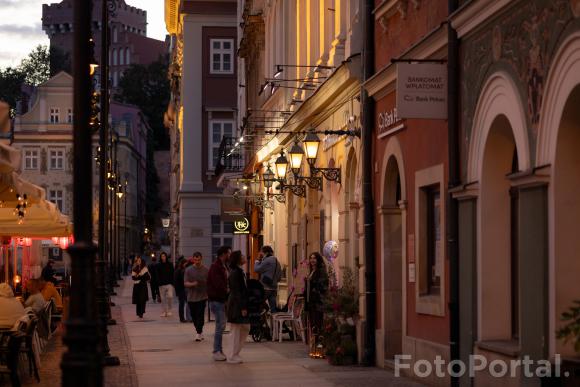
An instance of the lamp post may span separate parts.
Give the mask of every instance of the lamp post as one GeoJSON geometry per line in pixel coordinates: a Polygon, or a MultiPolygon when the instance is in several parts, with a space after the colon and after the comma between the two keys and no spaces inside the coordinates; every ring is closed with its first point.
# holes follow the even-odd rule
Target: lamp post
{"type": "Polygon", "coordinates": [[[63,340],[67,347],[61,361],[62,377],[62,386],[67,387],[78,386],[81,379],[87,387],[99,387],[103,385],[102,354],[98,349],[99,337],[101,333],[98,323],[98,317],[96,305],[95,256],[97,249],[92,240],[93,217],[92,212],[92,134],[90,130],[90,115],[91,81],[89,71],[91,53],[89,43],[90,36],[92,1],[76,0],[73,3],[73,24],[74,28],[73,49],[73,91],[74,95],[73,142],[74,165],[73,170],[73,194],[74,244],[68,248],[71,259],[71,285],[69,315],[66,321],[66,331],[63,340]]]}
{"type": "Polygon", "coordinates": [[[99,350],[103,357],[103,364],[109,366],[121,365],[118,357],[110,355],[110,348],[108,344],[108,326],[117,323],[111,317],[111,308],[110,295],[107,291],[107,281],[106,258],[108,254],[107,221],[107,188],[106,179],[108,166],[107,157],[108,120],[109,112],[108,56],[109,44],[109,14],[113,14],[116,7],[116,0],[103,0],[101,10],[101,56],[100,75],[101,97],[101,110],[98,153],[99,163],[99,224],[98,229],[99,251],[95,265],[97,280],[97,300],[100,332],[99,350]]]}

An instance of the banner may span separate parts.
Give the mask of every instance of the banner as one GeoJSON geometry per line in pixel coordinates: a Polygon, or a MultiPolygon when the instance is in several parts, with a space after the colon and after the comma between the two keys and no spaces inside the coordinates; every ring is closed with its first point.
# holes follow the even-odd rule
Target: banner
{"type": "Polygon", "coordinates": [[[398,118],[405,119],[411,118],[432,119],[447,119],[447,68],[446,64],[423,63],[409,63],[401,62],[397,64],[397,112],[398,118]]]}

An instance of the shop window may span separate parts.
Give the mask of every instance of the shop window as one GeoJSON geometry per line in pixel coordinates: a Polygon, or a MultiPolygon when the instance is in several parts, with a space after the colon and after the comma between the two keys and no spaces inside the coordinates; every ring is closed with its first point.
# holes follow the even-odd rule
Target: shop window
{"type": "Polygon", "coordinates": [[[444,272],[445,252],[444,179],[444,168],[441,164],[416,172],[415,177],[416,186],[415,193],[415,232],[416,296],[418,313],[443,316],[445,312],[444,295],[445,274],[444,272]]]}
{"type": "Polygon", "coordinates": [[[210,69],[210,74],[233,74],[233,48],[234,46],[233,39],[210,39],[210,58],[211,62],[210,69]]]}

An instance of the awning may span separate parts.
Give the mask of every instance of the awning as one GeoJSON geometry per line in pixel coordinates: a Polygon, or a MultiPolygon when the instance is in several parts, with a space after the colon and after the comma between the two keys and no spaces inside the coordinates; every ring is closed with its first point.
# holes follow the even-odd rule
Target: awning
{"type": "Polygon", "coordinates": [[[67,216],[63,215],[54,204],[45,199],[45,190],[22,178],[16,171],[20,166],[20,151],[5,144],[0,144],[0,236],[37,237],[69,237],[72,233],[72,227],[67,216]],[[15,212],[16,206],[26,204],[24,215],[21,220],[15,212]]]}

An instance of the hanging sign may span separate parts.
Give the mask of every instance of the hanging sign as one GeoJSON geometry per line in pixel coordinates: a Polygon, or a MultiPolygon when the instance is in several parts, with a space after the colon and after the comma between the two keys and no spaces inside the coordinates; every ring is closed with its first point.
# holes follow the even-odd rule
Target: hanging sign
{"type": "Polygon", "coordinates": [[[397,66],[397,113],[399,118],[447,119],[447,67],[445,64],[423,63],[409,63],[399,62],[397,66]]]}
{"type": "Polygon", "coordinates": [[[248,219],[244,217],[243,218],[239,218],[235,220],[234,219],[233,225],[234,223],[234,234],[249,234],[250,228],[250,223],[248,219]]]}

